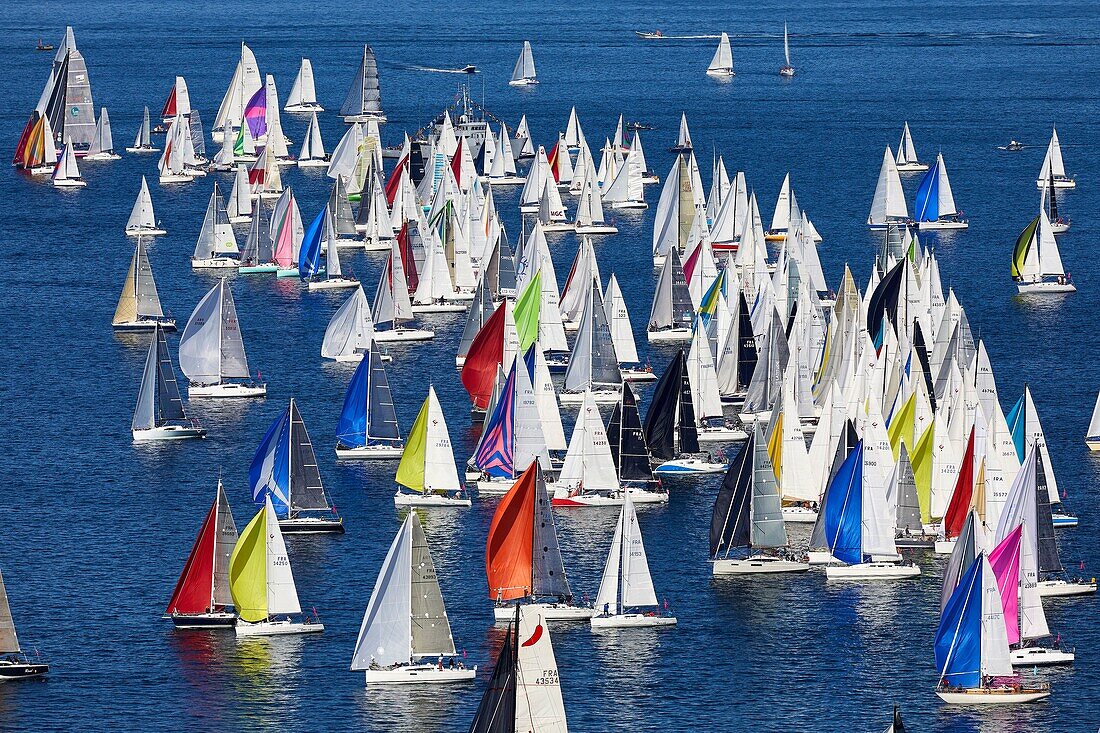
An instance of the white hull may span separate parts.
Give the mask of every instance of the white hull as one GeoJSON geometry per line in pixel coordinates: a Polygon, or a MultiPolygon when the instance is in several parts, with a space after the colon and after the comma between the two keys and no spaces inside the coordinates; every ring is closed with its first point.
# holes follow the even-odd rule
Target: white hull
{"type": "Polygon", "coordinates": [[[480,479],[476,481],[476,484],[479,496],[503,496],[511,489],[515,482],[513,479],[501,478],[503,479],[492,479],[488,480],[480,479]]]}
{"type": "Polygon", "coordinates": [[[86,187],[86,182],[81,179],[53,179],[52,186],[60,188],[75,188],[86,187]]]}
{"type": "Polygon", "coordinates": [[[385,115],[381,113],[362,113],[364,114],[351,115],[343,117],[343,121],[347,124],[353,124],[359,122],[367,122],[374,120],[380,123],[384,123],[388,120],[385,115]]]}
{"type": "Polygon", "coordinates": [[[444,301],[444,303],[412,304],[412,313],[455,313],[467,311],[467,304],[444,301]]]}
{"type": "Polygon", "coordinates": [[[238,259],[229,257],[215,257],[204,259],[192,259],[191,262],[192,269],[237,269],[241,263],[238,259]]]}
{"type": "Polygon", "coordinates": [[[1021,667],[1066,665],[1073,664],[1075,659],[1075,653],[1067,652],[1060,649],[1043,647],[1026,647],[1024,648],[1010,650],[1010,660],[1012,665],[1021,667]]]}
{"type": "Polygon", "coordinates": [[[102,153],[88,155],[84,156],[83,161],[114,161],[121,160],[123,157],[112,152],[100,152],[102,153]]]}
{"type": "Polygon", "coordinates": [[[952,691],[938,689],[936,693],[943,701],[952,704],[974,705],[981,704],[1013,704],[1033,702],[1050,696],[1050,689],[1036,690],[1029,690],[1021,689],[1017,691],[1010,688],[980,688],[968,690],[952,691]]]}
{"type": "Polygon", "coordinates": [[[237,637],[244,637],[286,635],[292,635],[324,632],[323,624],[308,621],[302,622],[297,622],[289,620],[267,621],[251,623],[239,619],[234,627],[237,637]]]}
{"type": "Polygon", "coordinates": [[[420,329],[401,328],[394,330],[376,330],[374,333],[374,342],[379,343],[406,342],[432,340],[435,336],[434,330],[420,329]]]}
{"type": "MultiPolygon", "coordinates": [[[[623,202],[613,202],[609,204],[610,208],[617,210],[643,210],[648,209],[648,204],[643,201],[625,201],[623,202]]],[[[643,183],[650,182],[655,183],[658,181],[654,180],[655,181],[643,181],[643,183]]]]}
{"type": "Polygon", "coordinates": [[[668,343],[687,342],[691,340],[692,336],[691,328],[672,328],[656,331],[647,331],[647,338],[650,343],[668,343]]]}
{"type": "Polygon", "coordinates": [[[831,555],[831,552],[818,550],[811,550],[807,552],[807,562],[811,565],[836,565],[840,562],[831,555]]]}
{"type": "Polygon", "coordinates": [[[787,523],[806,524],[811,524],[815,523],[818,517],[818,513],[816,510],[799,506],[784,506],[782,509],[783,520],[787,523]]]}
{"type": "Polygon", "coordinates": [[[475,679],[477,667],[469,668],[451,668],[445,665],[441,669],[437,664],[417,663],[391,668],[367,669],[365,673],[365,681],[366,685],[377,684],[445,684],[469,681],[475,679]]]}
{"type": "Polygon", "coordinates": [[[534,86],[539,84],[539,80],[532,78],[525,78],[523,79],[509,80],[509,85],[515,87],[525,87],[534,86]]]}
{"type": "Polygon", "coordinates": [[[355,448],[348,448],[336,447],[335,451],[338,459],[343,460],[400,460],[404,450],[403,446],[378,444],[355,448]]]}
{"type": "Polygon", "coordinates": [[[260,385],[233,383],[226,383],[207,385],[188,385],[188,395],[190,399],[201,397],[214,398],[246,398],[267,396],[267,385],[260,385]]]}
{"type": "Polygon", "coordinates": [[[624,382],[652,382],[657,381],[658,377],[652,370],[644,367],[620,367],[620,373],[624,382]]]}
{"type": "Polygon", "coordinates": [[[368,239],[364,241],[363,246],[364,251],[369,252],[376,252],[391,251],[394,239],[368,239]]]}
{"type": "Polygon", "coordinates": [[[338,278],[330,278],[319,281],[310,281],[308,285],[308,290],[312,291],[319,290],[336,289],[353,288],[359,286],[359,281],[353,279],[340,277],[338,278]]]}
{"type": "Polygon", "coordinates": [[[125,147],[126,152],[131,153],[141,154],[148,153],[157,153],[162,151],[158,148],[153,147],[125,147]]]}
{"type": "MultiPolygon", "coordinates": [[[[595,612],[592,608],[569,605],[564,603],[525,603],[524,608],[539,615],[546,621],[563,621],[584,620],[592,618],[595,612]]],[[[499,605],[494,607],[494,617],[496,622],[507,622],[515,619],[515,605],[499,605]]]]}
{"type": "MultiPolygon", "coordinates": [[[[618,507],[623,505],[626,496],[622,491],[606,494],[591,494],[571,496],[568,488],[555,488],[550,504],[555,507],[618,507]]],[[[668,492],[650,491],[637,488],[628,488],[628,492],[634,504],[660,503],[667,503],[669,498],[668,492]]]]}
{"type": "Polygon", "coordinates": [[[614,234],[619,232],[617,226],[602,224],[593,224],[584,226],[580,225],[575,225],[574,229],[579,234],[614,234]]]}
{"type": "Polygon", "coordinates": [[[113,330],[121,332],[153,331],[158,321],[161,329],[167,332],[174,332],[176,329],[176,322],[172,319],[166,319],[148,318],[135,321],[125,321],[112,324],[113,330]]]}
{"type": "Polygon", "coordinates": [[[968,228],[968,221],[963,221],[944,220],[942,221],[926,221],[917,223],[917,227],[920,231],[943,230],[960,230],[968,228]]]}
{"type": "Polygon", "coordinates": [[[727,80],[731,78],[735,75],[733,69],[707,69],[706,75],[709,77],[720,80],[727,80]]]}
{"type": "Polygon", "coordinates": [[[165,184],[188,183],[193,181],[194,177],[190,175],[178,174],[170,174],[168,175],[163,175],[159,176],[159,183],[163,185],[165,184]]]}
{"type": "MultiPolygon", "coordinates": [[[[618,390],[595,390],[587,393],[592,395],[593,401],[597,404],[616,404],[620,398],[620,394],[618,390]]],[[[585,392],[568,392],[562,391],[559,396],[559,400],[562,405],[579,405],[584,402],[585,392]]]]}
{"type": "Polygon", "coordinates": [[[699,443],[727,443],[747,440],[748,435],[744,430],[735,427],[713,426],[707,426],[697,428],[698,438],[699,443]]]}
{"type": "Polygon", "coordinates": [[[394,505],[400,507],[469,507],[473,505],[470,498],[464,494],[457,497],[451,494],[444,495],[438,494],[424,494],[403,492],[399,490],[394,497],[394,505]]]}
{"type": "Polygon", "coordinates": [[[125,235],[133,237],[167,235],[166,231],[158,228],[148,229],[138,228],[140,229],[129,229],[125,230],[125,235]]]}
{"type": "Polygon", "coordinates": [[[1021,283],[1017,283],[1018,294],[1055,294],[1076,292],[1076,286],[1069,282],[1043,281],[1044,282],[1021,283]]]}
{"type": "Polygon", "coordinates": [[[560,221],[551,221],[550,223],[543,225],[543,230],[548,233],[561,232],[566,232],[575,231],[575,224],[562,220],[560,221]]]}
{"type": "Polygon", "coordinates": [[[300,159],[295,162],[298,168],[311,168],[328,167],[330,163],[327,159],[320,159],[313,158],[309,159],[300,159]]]}
{"type": "Polygon", "coordinates": [[[934,551],[936,554],[949,555],[952,553],[955,547],[957,540],[953,539],[949,540],[941,539],[936,541],[934,547],[934,551]]]}
{"type": "Polygon", "coordinates": [[[240,215],[242,216],[229,217],[230,224],[236,225],[247,224],[251,223],[252,217],[251,215],[240,215]]]}
{"type": "Polygon", "coordinates": [[[831,565],[826,568],[826,578],[832,580],[888,580],[914,578],[920,575],[920,570],[918,566],[883,562],[871,562],[854,565],[831,565]]]}
{"type": "Polygon", "coordinates": [[[1086,445],[1090,451],[1100,451],[1100,437],[1091,436],[1086,438],[1086,445]]]}
{"type": "Polygon", "coordinates": [[[315,102],[307,103],[292,105],[288,105],[283,108],[285,112],[292,113],[324,112],[324,108],[319,104],[315,102]]]}
{"type": "Polygon", "coordinates": [[[492,186],[505,185],[522,185],[526,183],[526,177],[514,176],[504,176],[506,177],[494,178],[484,178],[485,182],[492,186]]]}
{"type": "MultiPolygon", "coordinates": [[[[1055,177],[1054,182],[1055,189],[1072,189],[1076,187],[1076,180],[1069,178],[1063,178],[1055,177]]],[[[1041,179],[1036,179],[1036,184],[1038,189],[1044,189],[1048,187],[1049,183],[1048,179],[1045,178],[1041,179]]]]}
{"type": "Polygon", "coordinates": [[[805,572],[809,570],[810,564],[797,562],[767,555],[761,555],[742,559],[724,559],[712,561],[712,575],[742,575],[775,574],[805,572]]]}
{"type": "Polygon", "coordinates": [[[922,172],[926,171],[930,168],[927,164],[916,162],[910,162],[908,163],[897,164],[897,170],[900,172],[922,172]]]}
{"type": "Polygon", "coordinates": [[[206,438],[206,429],[196,427],[167,425],[161,427],[139,430],[132,430],[133,440],[137,442],[179,440],[197,438],[206,438]]]}
{"type": "Polygon", "coordinates": [[[716,463],[697,458],[675,459],[662,463],[654,469],[654,473],[664,475],[690,475],[695,474],[700,475],[722,473],[728,469],[728,464],[716,463]]]}
{"type": "Polygon", "coordinates": [[[630,628],[642,628],[672,626],[677,624],[677,618],[670,616],[649,615],[640,613],[628,613],[605,616],[591,616],[590,621],[591,629],[630,628]]]}
{"type": "Polygon", "coordinates": [[[1089,582],[1071,582],[1064,580],[1058,579],[1054,580],[1039,581],[1038,585],[1038,589],[1040,597],[1064,597],[1095,594],[1097,590],[1097,586],[1094,579],[1089,582]]]}

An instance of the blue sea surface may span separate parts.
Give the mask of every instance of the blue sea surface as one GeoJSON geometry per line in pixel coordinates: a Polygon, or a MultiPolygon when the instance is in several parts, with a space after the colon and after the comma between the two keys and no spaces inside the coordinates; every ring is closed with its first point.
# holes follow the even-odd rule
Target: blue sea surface
{"type": "MultiPolygon", "coordinates": [[[[476,64],[472,95],[513,127],[525,113],[537,143],[551,147],[574,104],[593,150],[612,134],[618,114],[655,126],[643,135],[650,166],[664,177],[681,110],[686,112],[707,186],[713,152],[747,176],[767,221],[785,173],[824,239],[819,256],[834,286],[847,265],[864,288],[878,244],[864,226],[884,146],[895,146],[907,119],[922,159],[945,156],[956,200],[972,222],[969,231],[922,237],[988,348],[1006,411],[1029,382],[1039,408],[1060,485],[1082,526],[1058,532],[1063,561],[1088,575],[1100,569],[1100,454],[1089,455],[1082,440],[1100,383],[1096,251],[1100,235],[1100,7],[1094,2],[777,2],[479,3],[237,2],[39,2],[0,4],[0,148],[11,151],[48,75],[51,55],[33,51],[39,37],[56,44],[69,23],[87,62],[97,106],[108,106],[118,149],[131,142],[145,104],[157,116],[175,74],[184,76],[208,129],[245,40],[286,98],[303,55],[314,63],[325,145],[333,149],[345,127],[336,115],[366,42],[379,58],[387,144],[395,144],[450,102],[464,76],[414,71],[476,64]],[[1054,124],[1078,190],[1060,194],[1074,227],[1060,239],[1063,260],[1080,288],[1073,296],[1036,301],[1017,298],[1008,273],[1011,246],[1040,203],[1034,180],[1054,124]],[[737,74],[729,84],[705,77],[715,40],[639,41],[634,29],[681,35],[730,32],[737,74]],[[531,39],[541,85],[522,92],[506,84],[523,39],[531,39]],[[783,21],[789,22],[795,79],[781,80],[783,21]],[[1029,146],[1016,154],[996,149],[1013,137],[1029,146]]],[[[481,669],[477,683],[440,689],[364,689],[362,675],[348,670],[361,615],[399,519],[392,502],[394,464],[336,464],[332,438],[351,368],[320,359],[321,334],[346,291],[309,293],[294,280],[231,278],[250,363],[271,385],[268,399],[241,403],[191,402],[187,409],[211,431],[207,440],[137,447],[128,432],[148,336],[115,336],[109,325],[133,247],[122,232],[143,174],[149,176],[157,214],[170,233],[148,247],[162,302],[182,323],[215,277],[191,272],[189,260],[213,183],[221,174],[169,189],[156,184],[156,156],[125,155],[118,163],[81,163],[88,188],[64,193],[14,170],[0,177],[0,387],[5,485],[0,494],[0,561],[22,641],[52,662],[48,681],[0,685],[0,730],[273,730],[451,731],[467,727],[504,636],[493,626],[484,573],[484,540],[496,501],[478,501],[468,510],[425,512],[424,519],[458,648],[481,669]],[[161,615],[221,475],[239,527],[253,514],[246,469],[265,428],[294,396],[314,440],[325,485],[346,522],[347,535],[287,538],[302,605],[318,612],[327,629],[319,636],[237,642],[232,633],[177,633],[161,615]]],[[[578,731],[882,731],[898,703],[911,730],[1028,733],[1096,730],[1100,722],[1100,630],[1095,599],[1046,602],[1050,624],[1078,654],[1076,666],[1039,673],[1055,686],[1048,702],[1000,709],[950,708],[935,698],[933,649],[943,559],[921,554],[919,580],[884,584],[826,584],[822,573],[753,582],[713,581],[707,559],[710,510],[720,477],[670,482],[671,502],[638,509],[655,585],[680,620],[675,630],[595,634],[585,625],[554,627],[553,638],[571,730],[578,731]]],[[[424,317],[438,335],[430,344],[394,348],[388,370],[402,430],[408,430],[431,381],[439,392],[461,464],[476,445],[466,397],[452,364],[462,316],[424,317]]],[[[616,272],[644,355],[659,369],[674,352],[646,345],[644,330],[653,290],[652,210],[614,215],[621,232],[596,244],[603,279],[616,272]]],[[[594,596],[613,528],[614,511],[556,511],[569,581],[578,595],[594,596]]],[[[330,190],[323,170],[284,169],[308,222],[324,204],[330,190]]],[[[344,251],[341,259],[372,295],[382,257],[344,251]]],[[[572,235],[550,238],[559,279],[564,281],[577,241],[572,235]]],[[[515,188],[496,192],[513,245],[520,230],[515,188]]],[[[283,113],[283,124],[296,149],[309,119],[283,113]]]]}

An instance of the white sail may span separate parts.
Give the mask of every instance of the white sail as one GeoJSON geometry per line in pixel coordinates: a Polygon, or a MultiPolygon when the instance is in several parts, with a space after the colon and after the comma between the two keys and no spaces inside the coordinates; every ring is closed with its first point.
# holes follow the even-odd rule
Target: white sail
{"type": "Polygon", "coordinates": [[[243,164],[237,167],[233,185],[227,203],[227,215],[231,221],[252,218],[253,208],[247,169],[243,164]]]}
{"type": "Polygon", "coordinates": [[[125,228],[126,232],[138,233],[157,229],[151,196],[144,174],[138,196],[133,207],[125,228]]]}
{"type": "Polygon", "coordinates": [[[516,651],[517,689],[515,697],[515,731],[529,731],[533,733],[567,733],[567,720],[561,693],[559,676],[549,631],[543,619],[536,611],[528,610],[521,604],[519,615],[519,645],[516,651]]]}
{"type": "Polygon", "coordinates": [[[461,488],[459,481],[452,445],[444,414],[433,385],[430,385],[427,401],[427,414],[425,444],[424,485],[424,492],[444,491],[451,492],[461,488]]]}
{"type": "Polygon", "coordinates": [[[619,361],[623,363],[634,363],[639,361],[636,344],[630,319],[626,304],[614,273],[611,273],[604,300],[604,306],[616,354],[619,361]]]}
{"type": "Polygon", "coordinates": [[[575,425],[557,483],[572,490],[583,490],[589,492],[615,492],[620,488],[617,472],[610,450],[608,439],[599,411],[591,392],[585,392],[577,421],[575,425]]]}
{"type": "Polygon", "coordinates": [[[223,278],[199,301],[182,334],[179,347],[179,363],[181,369],[194,384],[218,384],[225,378],[246,378],[250,376],[238,319],[231,291],[223,278]]]}
{"type": "Polygon", "coordinates": [[[938,170],[938,211],[939,217],[951,216],[957,213],[956,207],[947,171],[942,154],[938,154],[936,163],[938,170]]]}
{"type": "Polygon", "coordinates": [[[302,58],[299,71],[287,100],[284,110],[293,111],[317,107],[317,101],[314,76],[311,61],[307,58],[302,58]]]}
{"type": "Polygon", "coordinates": [[[1008,677],[1014,674],[1010,659],[1006,628],[1003,613],[1002,602],[996,579],[985,553],[981,554],[982,569],[980,664],[980,671],[982,676],[1008,677]]]}
{"type": "Polygon", "coordinates": [[[113,138],[107,108],[103,107],[87,152],[89,156],[91,156],[103,153],[109,154],[113,153],[113,138]]]}
{"type": "Polygon", "coordinates": [[[541,349],[535,349],[535,368],[533,378],[533,387],[535,394],[535,398],[547,450],[554,451],[567,450],[567,444],[562,423],[558,401],[558,395],[544,355],[541,349]]]}
{"type": "Polygon", "coordinates": [[[265,509],[267,576],[267,612],[270,617],[302,613],[285,544],[276,514],[269,495],[265,493],[265,509]]]}
{"type": "Polygon", "coordinates": [[[1066,175],[1062,153],[1056,129],[1052,129],[1052,136],[1045,155],[1039,178],[1042,186],[1048,185],[1049,178],[1052,174],[1055,178],[1065,178],[1066,175]]]}
{"type": "Polygon", "coordinates": [[[299,156],[299,160],[324,160],[326,156],[316,112],[313,112],[307,132],[303,138],[301,150],[299,156]]]}
{"type": "Polygon", "coordinates": [[[1097,398],[1087,432],[1086,437],[1091,438],[1100,436],[1100,393],[1098,393],[1097,398]]]}
{"type": "Polygon", "coordinates": [[[622,613],[625,609],[657,606],[658,602],[653,585],[635,507],[628,492],[624,496],[624,502],[617,521],[610,551],[595,603],[596,612],[601,612],[606,607],[613,614],[622,613]]]}
{"type": "MultiPolygon", "coordinates": [[[[527,469],[535,459],[545,468],[549,466],[549,457],[542,427],[542,421],[531,378],[521,359],[515,363],[516,369],[514,416],[514,465],[517,474],[527,469]]],[[[510,323],[510,319],[506,318],[506,347],[509,340],[507,331],[509,324],[514,335],[514,323],[510,323]]],[[[506,355],[505,363],[510,363],[514,358],[514,350],[512,358],[506,355]]],[[[505,316],[510,316],[512,311],[507,311],[505,316]]]]}
{"type": "Polygon", "coordinates": [[[732,74],[733,70],[733,60],[728,33],[722,32],[719,44],[711,61],[706,72],[713,74],[732,74]]]}
{"type": "Polygon", "coordinates": [[[332,317],[326,329],[321,349],[321,357],[335,359],[364,353],[369,350],[373,338],[374,330],[370,307],[363,289],[360,285],[355,291],[341,306],[332,317]]]}
{"type": "Polygon", "coordinates": [[[522,82],[535,80],[536,73],[532,50],[530,42],[525,40],[519,57],[515,65],[511,79],[512,82],[522,82]]]}
{"type": "Polygon", "coordinates": [[[776,203],[773,214],[769,231],[776,232],[785,232],[789,226],[791,209],[790,198],[791,200],[791,193],[790,174],[786,173],[776,203]]]}
{"type": "Polygon", "coordinates": [[[409,512],[391,545],[381,567],[363,618],[352,658],[351,669],[357,671],[369,669],[374,664],[385,667],[412,659],[412,523],[418,521],[415,512],[409,512]]]}
{"type": "Polygon", "coordinates": [[[901,185],[900,176],[891,150],[888,146],[884,151],[884,156],[877,183],[868,220],[870,225],[883,225],[892,219],[908,219],[908,212],[903,189],[901,185]]]}
{"type": "Polygon", "coordinates": [[[791,65],[790,54],[789,50],[788,31],[787,24],[785,21],[784,26],[784,49],[785,65],[789,68],[791,65]]]}
{"type": "Polygon", "coordinates": [[[918,158],[907,121],[904,124],[901,138],[898,145],[898,150],[896,158],[896,165],[902,165],[913,164],[918,163],[918,158]]]}
{"type": "Polygon", "coordinates": [[[229,132],[230,128],[239,128],[243,119],[244,109],[247,103],[263,84],[256,59],[250,48],[242,42],[240,59],[214,120],[214,129],[224,129],[224,134],[229,132]]]}
{"type": "Polygon", "coordinates": [[[700,319],[697,318],[687,358],[687,369],[696,421],[723,416],[723,409],[719,392],[716,369],[710,343],[700,319]]]}

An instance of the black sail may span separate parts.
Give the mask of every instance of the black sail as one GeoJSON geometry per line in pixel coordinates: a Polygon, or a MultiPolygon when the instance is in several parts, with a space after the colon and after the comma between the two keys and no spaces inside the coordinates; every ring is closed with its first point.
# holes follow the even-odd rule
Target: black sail
{"type": "Polygon", "coordinates": [[[653,398],[644,423],[644,438],[654,458],[664,461],[671,460],[676,457],[675,444],[676,419],[679,405],[686,356],[681,348],[670,363],[655,386],[653,398]]]}
{"type": "Polygon", "coordinates": [[[749,384],[757,364],[758,354],[758,349],[753,331],[751,316],[744,293],[739,291],[738,314],[739,323],[738,328],[738,385],[743,389],[749,384]]]}
{"type": "Polygon", "coordinates": [[[1042,452],[1036,448],[1036,517],[1037,525],[1036,529],[1038,544],[1038,569],[1041,574],[1061,573],[1063,569],[1060,559],[1054,529],[1048,486],[1045,475],[1042,452]]]}
{"type": "Polygon", "coordinates": [[[755,449],[755,436],[750,434],[748,440],[730,466],[725,475],[713,507],[710,534],[710,549],[712,558],[717,558],[718,554],[739,547],[748,547],[751,537],[750,500],[753,478],[753,453],[755,449]]]}
{"type": "Polygon", "coordinates": [[[691,454],[700,452],[698,437],[697,423],[695,415],[690,382],[683,350],[679,353],[680,372],[679,420],[678,424],[679,454],[691,454]]]}
{"type": "Polygon", "coordinates": [[[649,459],[649,453],[638,410],[637,399],[628,383],[624,382],[622,388],[622,399],[615,407],[609,423],[608,433],[613,458],[619,470],[620,481],[654,481],[649,459]],[[612,429],[616,430],[613,438],[611,434],[612,429]]]}
{"type": "Polygon", "coordinates": [[[516,733],[517,658],[519,615],[519,606],[517,606],[515,619],[509,624],[507,635],[488,686],[480,702],[468,733],[516,733]]]}
{"type": "Polygon", "coordinates": [[[867,329],[870,335],[878,334],[884,316],[893,324],[896,319],[901,287],[905,274],[904,269],[907,265],[908,259],[902,259],[884,276],[872,294],[868,302],[867,329]]]}
{"type": "Polygon", "coordinates": [[[936,404],[935,389],[933,383],[927,346],[919,320],[913,321],[913,333],[912,344],[920,363],[932,410],[935,412],[936,404]]]}

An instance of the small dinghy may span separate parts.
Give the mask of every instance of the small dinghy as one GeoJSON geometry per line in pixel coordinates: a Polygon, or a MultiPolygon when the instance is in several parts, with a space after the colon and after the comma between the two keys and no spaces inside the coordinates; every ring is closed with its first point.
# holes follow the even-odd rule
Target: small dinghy
{"type": "Polygon", "coordinates": [[[272,423],[256,451],[249,472],[249,483],[254,500],[259,504],[266,499],[274,508],[282,531],[288,533],[344,533],[343,521],[331,504],[322,484],[313,447],[295,400],[291,398],[288,408],[272,423]]]}
{"type": "Polygon", "coordinates": [[[524,613],[535,613],[547,620],[583,620],[593,617],[593,609],[575,604],[564,569],[550,501],[539,462],[533,461],[499,503],[491,521],[486,542],[486,571],[490,598],[495,602],[494,613],[497,623],[514,619],[517,604],[521,605],[524,613]]]}
{"type": "Polygon", "coordinates": [[[292,635],[324,632],[324,626],[314,618],[300,618],[302,611],[283,535],[269,493],[263,497],[263,506],[240,534],[229,563],[229,583],[234,605],[240,616],[234,626],[237,637],[292,635]]]}
{"type": "Polygon", "coordinates": [[[227,497],[219,480],[215,499],[206,516],[165,611],[177,629],[201,629],[234,627],[238,615],[232,609],[233,601],[229,586],[229,560],[237,542],[238,534],[227,497]]]}
{"type": "Polygon", "coordinates": [[[429,392],[410,430],[397,470],[395,480],[400,486],[394,498],[395,505],[420,507],[431,506],[471,506],[471,501],[459,480],[451,441],[444,414],[433,385],[429,385],[429,392]],[[402,491],[401,486],[410,491],[402,491]]]}
{"type": "Polygon", "coordinates": [[[712,512],[710,542],[713,575],[749,575],[806,572],[810,565],[796,560],[785,552],[789,542],[784,522],[782,502],[767,444],[758,422],[736,459],[731,464],[719,489],[712,512]]]}
{"type": "Polygon", "coordinates": [[[372,343],[368,350],[364,353],[349,383],[336,431],[337,441],[335,451],[339,460],[351,460],[400,459],[404,451],[388,379],[377,346],[372,343]]]}
{"type": "Polygon", "coordinates": [[[459,661],[437,575],[420,518],[415,511],[409,511],[383,561],[362,621],[351,663],[351,671],[364,671],[366,684],[442,684],[469,681],[475,679],[477,667],[468,668],[459,661]]]}
{"type": "Polygon", "coordinates": [[[113,329],[117,331],[143,331],[152,330],[158,326],[165,331],[176,331],[176,320],[164,315],[143,240],[139,236],[112,322],[113,329]]]}
{"type": "Polygon", "coordinates": [[[135,442],[173,440],[206,437],[206,431],[196,420],[188,418],[184,410],[164,332],[159,323],[154,323],[154,331],[149,348],[132,423],[132,434],[135,442]]]}
{"type": "Polygon", "coordinates": [[[637,514],[629,492],[624,498],[595,602],[596,613],[590,619],[591,629],[655,627],[675,625],[678,620],[660,607],[649,569],[637,514]]]}
{"type": "Polygon", "coordinates": [[[239,322],[231,289],[224,276],[198,303],[182,333],[179,348],[180,368],[189,379],[188,394],[191,399],[200,397],[227,398],[264,397],[267,393],[267,385],[251,378],[239,322]]]}
{"type": "Polygon", "coordinates": [[[539,82],[536,76],[536,71],[530,42],[525,40],[520,54],[515,65],[509,85],[516,87],[524,87],[537,85],[539,82]]]}
{"type": "Polygon", "coordinates": [[[21,648],[17,635],[2,574],[0,572],[0,682],[41,677],[49,673],[49,665],[36,657],[33,661],[21,648]]]}

